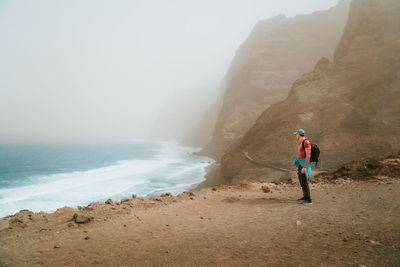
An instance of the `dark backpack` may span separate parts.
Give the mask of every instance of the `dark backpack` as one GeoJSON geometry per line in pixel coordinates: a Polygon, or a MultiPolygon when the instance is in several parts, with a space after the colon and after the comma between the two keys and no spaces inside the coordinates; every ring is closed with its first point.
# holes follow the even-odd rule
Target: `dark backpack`
{"type": "MultiPolygon", "coordinates": [[[[319,160],[320,150],[316,144],[310,142],[311,144],[311,151],[310,162],[316,162],[315,166],[317,166],[318,160],[319,160]]],[[[302,146],[304,153],[305,151],[304,143],[305,141],[306,140],[310,141],[307,139],[304,139],[302,143],[302,146]]]]}

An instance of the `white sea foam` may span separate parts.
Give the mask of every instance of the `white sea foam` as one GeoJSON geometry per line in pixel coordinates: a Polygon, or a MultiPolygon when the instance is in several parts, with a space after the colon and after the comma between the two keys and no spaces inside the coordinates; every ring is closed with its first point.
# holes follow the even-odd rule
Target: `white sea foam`
{"type": "Polygon", "coordinates": [[[109,198],[119,200],[125,197],[130,197],[132,193],[142,196],[156,195],[164,192],[179,193],[204,180],[205,168],[209,163],[210,159],[191,155],[198,149],[178,146],[170,143],[162,143],[160,150],[156,153],[154,158],[150,160],[127,160],[119,161],[115,165],[81,172],[70,172],[30,177],[31,184],[12,188],[0,189],[0,216],[12,214],[22,209],[28,209],[35,212],[43,211],[50,212],[64,206],[76,207],[78,205],[86,205],[94,201],[103,201],[109,198]]]}

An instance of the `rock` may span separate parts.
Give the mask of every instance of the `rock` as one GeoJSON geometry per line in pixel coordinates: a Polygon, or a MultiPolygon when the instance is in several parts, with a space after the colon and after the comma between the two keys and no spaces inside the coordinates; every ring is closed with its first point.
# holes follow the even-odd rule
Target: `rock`
{"type": "Polygon", "coordinates": [[[237,202],[241,200],[240,199],[236,197],[229,197],[225,198],[225,201],[231,203],[237,202]]]}
{"type": "Polygon", "coordinates": [[[136,194],[132,194],[132,199],[135,199],[137,197],[136,194]]]}
{"type": "MultiPolygon", "coordinates": [[[[344,27],[348,13],[349,0],[345,4],[339,5],[328,10],[290,18],[279,16],[258,22],[247,39],[239,49],[231,63],[230,68],[227,72],[223,102],[211,140],[201,153],[209,155],[216,159],[220,159],[224,151],[241,138],[256,122],[258,117],[268,107],[283,100],[287,95],[293,83],[299,75],[312,69],[315,64],[322,57],[332,53],[344,27]],[[330,29],[328,34],[326,29],[330,29]]],[[[268,140],[270,133],[274,131],[274,126],[263,132],[268,134],[268,140]]],[[[240,169],[237,161],[231,165],[233,169],[240,169]]],[[[280,147],[279,143],[274,140],[273,143],[276,147],[280,147]]],[[[280,154],[273,154],[272,158],[276,155],[283,156],[280,154]]],[[[251,164],[249,168],[255,168],[251,164]]]]}
{"type": "Polygon", "coordinates": [[[273,180],[270,182],[276,185],[279,185],[279,182],[275,180],[273,180]]]}
{"type": "MultiPolygon", "coordinates": [[[[398,109],[392,107],[400,107],[400,99],[397,95],[400,81],[398,61],[400,55],[399,44],[400,38],[398,26],[400,22],[399,9],[399,1],[389,1],[364,0],[352,2],[350,12],[346,11],[348,18],[344,31],[338,31],[342,36],[336,47],[333,63],[325,62],[323,68],[317,67],[314,71],[301,75],[292,85],[286,99],[264,109],[255,115],[262,115],[250,123],[251,130],[246,130],[244,135],[229,143],[229,147],[221,158],[221,180],[227,184],[254,173],[255,167],[253,163],[247,162],[243,154],[245,150],[257,164],[276,166],[287,166],[293,157],[293,136],[287,135],[288,129],[297,128],[301,125],[307,125],[306,136],[314,136],[310,139],[324,149],[320,167],[324,169],[335,169],[356,157],[388,156],[400,147],[400,139],[391,137],[400,136],[400,125],[398,109]],[[341,142],[332,141],[339,134],[341,142]],[[324,132],[320,132],[322,124],[324,132]],[[363,66],[358,69],[353,66],[363,66]]],[[[343,174],[354,179],[345,173],[357,171],[360,177],[369,177],[369,173],[376,173],[377,161],[371,161],[364,166],[358,166],[353,170],[343,169],[343,174]]],[[[244,101],[242,97],[228,99],[230,88],[226,88],[225,99],[230,100],[225,116],[235,115],[234,108],[239,104],[232,100],[244,101]]],[[[237,127],[231,127],[240,120],[240,117],[226,124],[232,128],[232,134],[227,134],[225,128],[222,136],[233,136],[237,131],[237,127]]],[[[236,82],[231,82],[235,87],[232,93],[238,94],[242,87],[236,82]]],[[[259,59],[250,49],[247,54],[259,59]]],[[[253,66],[256,70],[257,76],[261,69],[257,66],[253,66]]],[[[248,63],[245,73],[251,73],[248,63]]],[[[249,75],[243,74],[237,78],[244,77],[248,79],[249,75]]],[[[230,77],[235,77],[233,73],[229,71],[230,77]]],[[[265,89],[266,83],[260,83],[265,89]]],[[[260,171],[256,177],[262,177],[260,171]]],[[[320,22],[314,25],[320,27],[320,22]]],[[[257,99],[253,94],[252,98],[257,99]]]]}
{"type": "Polygon", "coordinates": [[[109,205],[113,204],[113,203],[112,199],[107,199],[109,200],[105,201],[105,204],[109,204],[109,205]]]}
{"type": "Polygon", "coordinates": [[[161,197],[171,197],[172,196],[171,193],[168,192],[166,193],[161,194],[161,197]]]}
{"type": "Polygon", "coordinates": [[[195,196],[195,194],[194,193],[190,191],[189,193],[188,191],[188,195],[191,196],[195,196]]]}
{"type": "Polygon", "coordinates": [[[60,246],[58,245],[54,245],[54,248],[60,248],[60,246]]]}
{"type": "Polygon", "coordinates": [[[75,227],[75,224],[71,222],[66,225],[70,228],[71,228],[75,227]]]}
{"type": "Polygon", "coordinates": [[[122,199],[120,202],[121,204],[124,203],[128,202],[131,200],[128,198],[124,198],[126,199],[122,199]]]}
{"type": "Polygon", "coordinates": [[[87,236],[83,239],[87,240],[90,239],[90,238],[91,237],[87,236]]]}
{"type": "Polygon", "coordinates": [[[190,197],[190,200],[194,200],[194,198],[192,197],[190,197]]]}
{"type": "Polygon", "coordinates": [[[79,214],[75,213],[73,216],[73,220],[76,222],[74,223],[83,224],[87,223],[93,220],[93,217],[88,216],[83,214],[79,214]]]}
{"type": "Polygon", "coordinates": [[[372,240],[370,240],[366,241],[374,245],[383,246],[380,242],[372,240]]]}
{"type": "Polygon", "coordinates": [[[301,225],[301,221],[297,220],[296,223],[297,226],[300,226],[301,225]]]}
{"type": "Polygon", "coordinates": [[[268,193],[272,191],[271,190],[268,186],[264,185],[262,187],[261,185],[261,189],[264,193],[268,193]]]}
{"type": "Polygon", "coordinates": [[[217,191],[217,188],[216,187],[212,187],[212,191],[217,191]]]}

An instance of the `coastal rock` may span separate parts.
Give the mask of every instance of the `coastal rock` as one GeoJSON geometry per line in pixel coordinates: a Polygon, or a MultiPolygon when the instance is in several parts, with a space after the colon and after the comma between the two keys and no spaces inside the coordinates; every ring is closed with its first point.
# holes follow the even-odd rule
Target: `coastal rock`
{"type": "Polygon", "coordinates": [[[336,48],[333,62],[321,61],[313,71],[303,75],[293,84],[292,89],[285,100],[272,106],[264,111],[255,124],[242,139],[229,147],[221,161],[221,183],[238,183],[242,177],[263,169],[265,165],[284,168],[290,168],[294,155],[293,149],[298,145],[292,133],[296,129],[305,128],[307,137],[319,146],[321,153],[319,168],[330,169],[336,168],[346,162],[354,159],[389,155],[400,150],[400,52],[399,48],[400,36],[400,2],[391,0],[374,1],[370,0],[354,0],[351,5],[348,21],[340,42],[336,48]],[[243,152],[244,150],[257,164],[247,160],[243,152]]]}
{"type": "Polygon", "coordinates": [[[112,199],[107,199],[109,200],[105,201],[105,205],[106,204],[112,205],[113,203],[112,199]]]}
{"type": "Polygon", "coordinates": [[[262,112],[268,107],[285,99],[293,83],[301,74],[311,71],[321,57],[326,57],[318,65],[320,69],[326,68],[328,59],[333,59],[333,52],[341,36],[347,19],[350,0],[341,0],[338,5],[328,10],[315,12],[311,14],[297,16],[292,18],[288,18],[282,15],[258,22],[247,39],[241,46],[235,56],[226,76],[226,87],[222,105],[211,141],[200,153],[213,157],[217,162],[229,146],[239,140],[254,124],[262,112]]]}

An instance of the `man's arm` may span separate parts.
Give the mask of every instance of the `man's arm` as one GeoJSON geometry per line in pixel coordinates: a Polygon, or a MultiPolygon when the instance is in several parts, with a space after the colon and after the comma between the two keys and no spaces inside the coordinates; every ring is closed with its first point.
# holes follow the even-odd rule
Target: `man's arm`
{"type": "Polygon", "coordinates": [[[305,148],[306,157],[305,158],[305,163],[302,169],[302,173],[304,174],[306,170],[306,168],[310,160],[311,154],[311,148],[305,148]]]}

